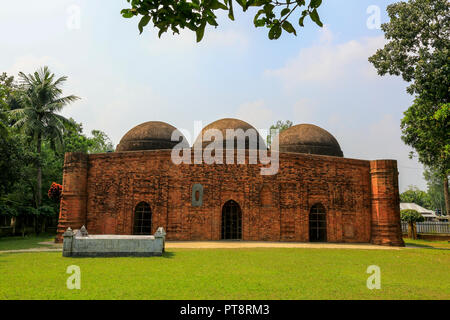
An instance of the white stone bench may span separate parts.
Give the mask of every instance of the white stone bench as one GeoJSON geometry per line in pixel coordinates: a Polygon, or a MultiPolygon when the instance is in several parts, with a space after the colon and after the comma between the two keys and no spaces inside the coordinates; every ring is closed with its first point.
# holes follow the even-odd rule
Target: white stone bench
{"type": "Polygon", "coordinates": [[[69,227],[63,235],[64,239],[63,244],[63,257],[115,257],[134,256],[138,257],[159,256],[163,255],[165,244],[165,237],[166,233],[162,227],[158,228],[154,235],[146,235],[142,236],[136,235],[89,235],[84,226],[75,234],[69,227]]]}

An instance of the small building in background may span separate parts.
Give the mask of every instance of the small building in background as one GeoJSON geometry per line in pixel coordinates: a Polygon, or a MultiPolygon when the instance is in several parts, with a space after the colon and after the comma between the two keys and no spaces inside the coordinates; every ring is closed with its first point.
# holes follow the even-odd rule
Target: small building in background
{"type": "Polygon", "coordinates": [[[400,210],[405,210],[409,209],[410,210],[414,210],[420,213],[425,219],[425,221],[439,221],[439,216],[436,215],[434,211],[424,208],[414,203],[400,203],[400,210]]]}

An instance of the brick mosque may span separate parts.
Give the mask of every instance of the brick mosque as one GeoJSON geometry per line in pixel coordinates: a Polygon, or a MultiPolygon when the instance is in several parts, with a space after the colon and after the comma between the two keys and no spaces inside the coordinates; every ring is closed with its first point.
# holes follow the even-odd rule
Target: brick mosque
{"type": "MultiPolygon", "coordinates": [[[[371,243],[380,245],[403,246],[400,221],[397,161],[393,160],[361,160],[345,158],[338,142],[329,132],[317,126],[308,124],[297,125],[281,132],[278,137],[279,145],[278,151],[279,161],[279,173],[272,175],[260,175],[261,164],[242,164],[174,163],[171,158],[172,148],[180,141],[172,141],[172,135],[176,128],[164,122],[150,121],[137,126],[124,135],[114,152],[99,154],[69,153],[65,155],[62,195],[57,240],[62,241],[62,234],[67,228],[78,229],[84,224],[91,234],[153,234],[159,226],[167,230],[167,240],[221,240],[371,243]]],[[[208,125],[202,130],[213,129],[223,132],[227,129],[254,129],[249,123],[236,119],[222,119],[208,125]]],[[[260,136],[256,148],[268,150],[260,136]]],[[[205,143],[200,136],[194,144],[202,143],[200,148],[205,148],[205,143]]],[[[247,143],[244,147],[247,156],[253,147],[247,143]]],[[[231,152],[238,153],[238,143],[231,152]]]]}

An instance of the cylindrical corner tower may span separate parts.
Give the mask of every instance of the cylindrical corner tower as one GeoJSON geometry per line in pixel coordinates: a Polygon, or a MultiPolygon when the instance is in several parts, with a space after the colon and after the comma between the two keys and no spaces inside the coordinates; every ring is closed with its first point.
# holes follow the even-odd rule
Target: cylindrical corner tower
{"type": "Polygon", "coordinates": [[[372,202],[371,237],[371,243],[379,245],[404,246],[401,228],[399,198],[398,179],[397,160],[376,160],[370,162],[371,186],[372,194],[371,198],[372,202]]]}
{"type": "Polygon", "coordinates": [[[57,231],[56,242],[63,242],[63,234],[67,228],[77,229],[86,224],[87,196],[87,182],[88,160],[88,155],[84,153],[66,153],[65,156],[63,174],[63,185],[62,196],[60,204],[60,211],[57,231]]]}

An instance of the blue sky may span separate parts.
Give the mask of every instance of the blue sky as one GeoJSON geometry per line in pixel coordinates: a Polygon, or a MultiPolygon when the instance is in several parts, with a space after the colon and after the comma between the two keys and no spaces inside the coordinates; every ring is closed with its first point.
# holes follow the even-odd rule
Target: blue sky
{"type": "Polygon", "coordinates": [[[366,59],[385,43],[381,30],[367,28],[368,7],[374,5],[380,7],[382,23],[387,20],[385,7],[395,1],[355,0],[325,0],[319,11],[325,27],[321,29],[310,21],[299,32],[297,37],[285,34],[277,41],[268,41],[266,29],[253,27],[252,23],[254,12],[237,13],[235,22],[228,21],[223,14],[219,19],[219,28],[207,28],[204,40],[198,45],[193,34],[187,31],[180,35],[164,34],[160,40],[150,27],[140,36],[137,29],[137,19],[122,19],[119,11],[128,5],[125,0],[112,1],[102,0],[2,0],[0,8],[0,34],[2,41],[0,53],[0,70],[15,75],[20,71],[31,72],[43,65],[47,65],[58,75],[69,76],[64,93],[78,95],[83,99],[68,107],[62,114],[83,123],[85,130],[99,129],[105,131],[116,145],[125,133],[134,126],[145,121],[160,120],[194,133],[194,121],[202,121],[204,125],[223,117],[237,117],[249,122],[258,129],[266,129],[277,120],[290,120],[296,123],[313,123],[331,132],[339,141],[346,157],[365,159],[397,159],[399,164],[401,190],[412,184],[425,190],[426,184],[422,177],[422,166],[414,159],[407,158],[411,149],[404,145],[400,138],[400,118],[413,99],[405,92],[406,84],[398,77],[379,77],[366,59]]]}

